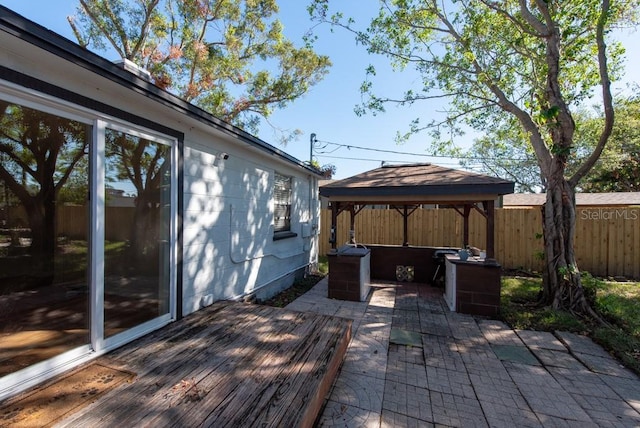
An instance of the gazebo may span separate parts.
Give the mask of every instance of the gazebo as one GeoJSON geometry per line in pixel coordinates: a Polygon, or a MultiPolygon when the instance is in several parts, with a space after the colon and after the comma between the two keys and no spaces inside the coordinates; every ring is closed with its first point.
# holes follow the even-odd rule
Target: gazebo
{"type": "MultiPolygon", "coordinates": [[[[387,205],[394,208],[403,216],[404,238],[403,244],[397,246],[364,244],[371,250],[370,274],[372,279],[395,280],[397,267],[411,265],[414,269],[413,275],[417,282],[431,283],[438,266],[436,247],[415,247],[408,245],[407,220],[415,210],[424,204],[443,206],[455,209],[463,218],[463,247],[469,245],[469,216],[472,210],[477,210],[486,220],[486,257],[481,260],[473,259],[467,262],[457,260],[455,256],[446,256],[456,266],[458,286],[464,285],[466,273],[477,279],[491,272],[491,283],[497,273],[499,299],[499,265],[495,258],[494,235],[494,206],[500,196],[514,192],[514,182],[485,175],[429,164],[412,164],[408,165],[387,165],[341,180],[332,182],[320,188],[320,195],[328,198],[331,208],[331,231],[330,272],[334,272],[334,278],[330,275],[330,283],[342,282],[335,275],[342,268],[332,269],[331,265],[339,263],[338,257],[343,249],[337,249],[336,229],[338,216],[347,211],[350,215],[350,241],[354,246],[356,242],[355,217],[366,205],[387,205]]],[[[472,313],[496,312],[497,307],[489,309],[470,306],[465,300],[450,296],[455,303],[452,309],[472,313]]]]}

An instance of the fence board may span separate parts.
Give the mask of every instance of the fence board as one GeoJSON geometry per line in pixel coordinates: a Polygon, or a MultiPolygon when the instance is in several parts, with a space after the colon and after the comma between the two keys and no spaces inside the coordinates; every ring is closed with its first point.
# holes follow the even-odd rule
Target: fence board
{"type": "MultiPolygon", "coordinates": [[[[624,253],[626,249],[624,244],[625,242],[625,232],[624,228],[625,222],[623,221],[614,221],[611,226],[615,227],[616,233],[616,240],[615,244],[617,249],[623,250],[619,257],[613,258],[613,272],[624,272],[624,257],[624,253]]],[[[624,277],[624,273],[622,274],[624,277]]]]}
{"type": "MultiPolygon", "coordinates": [[[[631,249],[628,244],[624,244],[624,277],[633,276],[634,271],[633,267],[634,255],[632,251],[629,250],[631,249]]],[[[624,243],[632,243],[634,236],[634,232],[630,221],[624,221],[624,243]]],[[[635,258],[640,260],[640,254],[636,253],[635,258]]]]}
{"type": "MultiPolygon", "coordinates": [[[[606,241],[608,246],[608,254],[613,254],[613,253],[617,247],[617,228],[608,221],[606,223],[608,240],[606,241]]],[[[607,275],[610,275],[610,272],[615,272],[615,260],[611,257],[607,257],[607,275]]]]}
{"type": "MultiPolygon", "coordinates": [[[[575,251],[579,269],[600,276],[624,276],[630,278],[640,278],[640,208],[623,208],[628,211],[624,216],[614,208],[581,208],[577,210],[575,251]]],[[[535,236],[542,233],[542,215],[539,208],[519,209],[496,209],[495,228],[495,246],[496,258],[506,269],[523,269],[541,271],[544,262],[536,255],[543,251],[543,240],[535,236]]],[[[417,209],[409,219],[409,244],[419,246],[461,246],[463,237],[463,218],[453,209],[417,209]]],[[[403,229],[402,216],[392,209],[363,209],[356,218],[356,238],[358,242],[369,244],[401,245],[403,240],[403,229]]],[[[481,214],[473,209],[469,221],[470,227],[469,236],[470,244],[484,249],[486,245],[486,221],[481,214]]],[[[330,210],[322,210],[322,229],[320,239],[320,255],[329,251],[330,210]]],[[[337,242],[341,245],[348,240],[349,216],[345,214],[338,217],[338,230],[343,234],[337,242]]]]}
{"type": "Polygon", "coordinates": [[[599,249],[593,248],[591,260],[588,258],[585,250],[594,238],[600,235],[596,227],[591,227],[591,233],[589,233],[589,228],[586,223],[582,218],[582,210],[577,210],[576,227],[576,238],[574,244],[574,248],[576,260],[581,269],[584,269],[593,272],[592,265],[598,263],[600,259],[599,249]]]}
{"type": "MultiPolygon", "coordinates": [[[[640,257],[640,229],[635,222],[639,222],[640,218],[636,216],[634,221],[630,221],[630,225],[633,225],[634,235],[634,239],[631,248],[628,250],[634,259],[634,263],[633,278],[640,278],[640,261],[638,260],[640,257]]],[[[640,209],[633,211],[634,215],[640,215],[640,209]]]]}

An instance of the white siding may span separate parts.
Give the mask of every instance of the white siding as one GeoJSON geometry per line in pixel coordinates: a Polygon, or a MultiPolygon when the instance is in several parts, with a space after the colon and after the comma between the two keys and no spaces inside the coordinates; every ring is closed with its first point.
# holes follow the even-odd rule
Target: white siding
{"type": "Polygon", "coordinates": [[[3,47],[8,51],[4,62],[15,70],[26,73],[99,102],[116,107],[183,133],[185,137],[184,161],[183,264],[183,313],[188,314],[218,299],[241,298],[273,283],[275,289],[263,288],[266,294],[291,283],[290,272],[317,260],[317,233],[319,229],[319,207],[317,191],[317,179],[300,167],[237,138],[231,136],[201,121],[180,113],[135,91],[129,90],[88,70],[12,37],[5,37],[3,47]],[[291,228],[299,236],[278,241],[272,239],[273,202],[272,195],[274,171],[294,177],[291,228]],[[316,226],[311,237],[302,238],[302,226],[305,222],[316,226]],[[215,156],[221,152],[229,153],[229,159],[221,161],[214,167],[215,156]],[[42,62],[47,62],[47,68],[37,67],[42,62]],[[314,195],[309,198],[310,187],[314,195]]]}
{"type": "MultiPolygon", "coordinates": [[[[24,40],[16,36],[29,35],[29,24],[16,33],[0,31],[0,61],[5,68],[43,81],[54,86],[35,84],[33,88],[22,87],[21,79],[0,80],[0,89],[53,111],[84,118],[88,121],[100,120],[169,140],[185,135],[183,171],[183,226],[180,231],[183,244],[183,300],[176,303],[182,306],[185,315],[219,299],[239,298],[250,293],[263,297],[291,284],[294,275],[317,258],[317,226],[312,234],[306,226],[302,237],[302,223],[318,225],[317,180],[301,167],[259,147],[233,133],[214,127],[207,116],[196,111],[182,109],[183,104],[167,94],[154,94],[149,83],[133,81],[128,86],[105,69],[94,68],[79,59],[86,54],[92,59],[90,54],[80,50],[80,57],[74,58],[73,50],[62,56],[55,55],[56,47],[67,45],[48,32],[45,40],[39,40],[36,33],[24,40]],[[273,242],[273,204],[272,193],[274,170],[294,178],[292,229],[299,236],[273,242]],[[229,158],[213,165],[219,152],[228,152],[229,158]],[[71,92],[59,99],[65,88],[71,92]],[[82,99],[82,107],[74,104],[82,99]],[[72,92],[82,97],[71,97],[72,92]],[[121,111],[110,110],[108,105],[121,111]]],[[[102,322],[97,314],[101,313],[103,273],[98,264],[101,254],[92,260],[92,299],[94,308],[91,324],[93,342],[0,379],[0,400],[106,352],[111,345],[102,346],[102,322]]],[[[150,323],[128,335],[120,336],[114,347],[170,320],[167,313],[158,323],[150,323]]],[[[176,265],[171,265],[172,292],[176,291],[176,265]]],[[[95,253],[102,254],[101,239],[93,240],[95,253]]],[[[93,168],[100,163],[96,157],[93,168]]]]}
{"type": "Polygon", "coordinates": [[[298,167],[291,167],[240,147],[235,147],[226,141],[212,142],[209,147],[193,142],[197,135],[186,135],[184,169],[184,236],[183,312],[187,314],[220,299],[234,299],[254,293],[261,297],[266,297],[291,284],[293,274],[317,259],[317,226],[310,237],[303,237],[302,223],[319,224],[316,179],[298,167]],[[273,184],[275,171],[292,176],[293,182],[291,231],[299,236],[273,241],[273,184]],[[229,158],[214,165],[215,155],[221,152],[229,153],[229,158]]]}

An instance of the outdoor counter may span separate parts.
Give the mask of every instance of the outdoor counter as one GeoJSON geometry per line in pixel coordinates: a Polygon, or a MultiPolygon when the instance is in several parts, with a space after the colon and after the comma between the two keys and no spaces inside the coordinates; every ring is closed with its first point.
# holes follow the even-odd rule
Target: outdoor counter
{"type": "Polygon", "coordinates": [[[445,258],[446,271],[445,276],[445,290],[444,297],[450,309],[457,312],[476,315],[494,316],[498,314],[500,305],[500,294],[501,266],[497,263],[488,263],[478,257],[469,257],[466,261],[460,260],[458,255],[447,254],[445,258]]]}
{"type": "Polygon", "coordinates": [[[334,252],[327,253],[330,273],[328,284],[328,297],[336,299],[354,301],[366,301],[370,290],[370,250],[362,247],[344,246],[334,252]]]}

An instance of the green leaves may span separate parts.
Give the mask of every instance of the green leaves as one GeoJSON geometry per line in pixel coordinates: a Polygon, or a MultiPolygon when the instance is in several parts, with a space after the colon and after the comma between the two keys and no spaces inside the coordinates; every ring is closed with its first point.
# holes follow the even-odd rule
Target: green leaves
{"type": "MultiPolygon", "coordinates": [[[[590,192],[617,192],[640,191],[640,96],[635,95],[628,97],[617,97],[615,105],[616,119],[611,137],[598,162],[580,184],[581,189],[590,192]]],[[[597,142],[598,133],[602,126],[601,112],[589,113],[581,111],[578,117],[576,142],[585,148],[579,152],[579,156],[585,156],[592,151],[597,142]]],[[[639,88],[636,86],[633,90],[637,95],[639,88]]]]}
{"type": "MultiPolygon", "coordinates": [[[[589,99],[600,84],[599,62],[597,57],[596,26],[602,13],[601,0],[588,0],[577,2],[522,2],[517,0],[464,2],[439,2],[412,0],[381,0],[378,12],[364,29],[355,28],[352,21],[344,20],[337,14],[330,16],[328,0],[314,0],[309,9],[312,19],[354,32],[357,41],[373,54],[386,56],[396,69],[412,68],[422,75],[423,86],[410,86],[402,90],[404,96],[380,97],[374,74],[369,69],[361,89],[365,101],[357,109],[358,114],[383,112],[387,104],[407,104],[420,100],[446,99],[449,103],[445,118],[415,126],[415,122],[409,125],[411,133],[429,130],[436,139],[443,134],[441,127],[450,127],[450,133],[463,124],[482,132],[491,132],[507,113],[517,119],[514,125],[525,130],[524,142],[538,147],[529,153],[542,164],[548,163],[552,155],[569,155],[574,125],[569,111],[589,99]]],[[[605,30],[637,21],[639,6],[636,2],[613,1],[605,30]]],[[[612,78],[619,76],[623,49],[615,41],[607,40],[607,65],[612,78]]]]}
{"type": "Polygon", "coordinates": [[[560,112],[560,107],[556,106],[553,106],[548,109],[545,109],[541,111],[539,117],[541,118],[543,122],[549,122],[557,119],[558,116],[560,112]]]}

